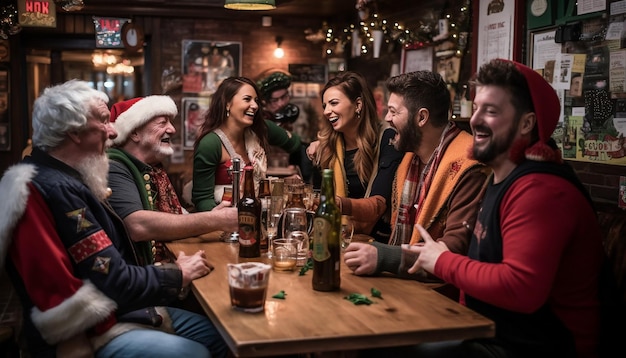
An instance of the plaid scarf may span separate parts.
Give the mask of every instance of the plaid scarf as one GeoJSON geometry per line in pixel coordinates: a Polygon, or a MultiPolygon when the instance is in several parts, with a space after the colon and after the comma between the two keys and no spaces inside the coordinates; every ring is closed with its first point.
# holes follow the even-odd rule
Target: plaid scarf
{"type": "MultiPolygon", "coordinates": [[[[154,188],[150,194],[148,199],[152,205],[154,210],[162,212],[177,214],[183,214],[182,207],[175,191],[167,174],[162,165],[152,167],[150,174],[151,180],[154,186],[154,188]]],[[[163,243],[158,241],[151,241],[151,251],[154,262],[170,262],[163,243]]]]}
{"type": "Polygon", "coordinates": [[[154,192],[154,205],[157,211],[178,214],[183,214],[182,207],[176,193],[166,172],[161,165],[153,167],[153,168],[150,174],[153,183],[155,187],[154,192]]]}
{"type": "Polygon", "coordinates": [[[389,242],[390,245],[401,245],[410,242],[416,218],[418,217],[428,193],[442,158],[449,144],[461,131],[452,121],[444,130],[441,135],[440,143],[431,155],[429,159],[421,173],[419,172],[420,160],[417,155],[412,155],[406,178],[404,182],[394,227],[389,242]]]}

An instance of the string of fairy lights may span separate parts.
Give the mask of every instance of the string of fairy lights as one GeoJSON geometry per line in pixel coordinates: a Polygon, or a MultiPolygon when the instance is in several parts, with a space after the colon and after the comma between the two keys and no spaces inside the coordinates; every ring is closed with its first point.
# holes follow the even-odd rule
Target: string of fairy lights
{"type": "Polygon", "coordinates": [[[419,21],[421,23],[404,25],[400,22],[387,19],[380,16],[378,12],[374,11],[365,19],[361,19],[357,22],[335,27],[325,22],[321,31],[325,32],[324,45],[324,52],[325,56],[340,55],[349,44],[358,44],[360,55],[366,55],[372,52],[375,31],[383,31],[383,43],[388,45],[397,43],[407,49],[417,49],[433,45],[444,40],[456,42],[456,48],[451,55],[462,56],[466,48],[471,16],[469,0],[463,0],[457,8],[444,9],[442,14],[433,20],[419,21]],[[446,37],[438,38],[440,33],[439,20],[447,20],[448,29],[446,37]],[[353,42],[355,36],[359,37],[353,42]]]}

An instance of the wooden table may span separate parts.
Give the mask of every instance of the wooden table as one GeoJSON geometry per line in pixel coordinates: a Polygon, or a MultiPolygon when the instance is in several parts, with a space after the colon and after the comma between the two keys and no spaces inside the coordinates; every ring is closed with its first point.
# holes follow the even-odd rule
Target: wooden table
{"type": "Polygon", "coordinates": [[[354,275],[344,264],[341,269],[341,290],[336,292],[319,292],[312,289],[312,270],[300,277],[298,271],[285,273],[272,271],[270,278],[264,312],[255,314],[240,312],[231,308],[226,269],[226,263],[237,262],[238,245],[215,241],[213,236],[213,242],[204,242],[200,239],[186,240],[165,244],[174,255],[181,251],[191,255],[200,249],[205,250],[210,263],[216,267],[210,274],[193,282],[192,291],[229,346],[236,357],[272,356],[284,354],[336,351],[348,351],[357,349],[408,345],[423,342],[486,337],[494,337],[495,327],[492,321],[436,292],[420,282],[388,277],[362,277],[354,275]],[[351,293],[362,293],[377,303],[369,305],[356,305],[343,298],[351,293]],[[371,288],[376,288],[382,292],[383,299],[372,298],[370,292],[371,288]],[[270,297],[282,290],[286,292],[285,300],[270,297]]]}

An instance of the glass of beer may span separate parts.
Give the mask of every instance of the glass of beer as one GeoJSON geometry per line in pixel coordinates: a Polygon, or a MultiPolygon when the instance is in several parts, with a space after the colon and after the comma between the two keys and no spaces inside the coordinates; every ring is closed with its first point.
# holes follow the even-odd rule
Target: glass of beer
{"type": "Polygon", "coordinates": [[[292,271],[295,269],[297,260],[299,241],[292,238],[280,238],[273,241],[273,253],[272,257],[273,261],[273,267],[274,271],[292,271]]]}
{"type": "Polygon", "coordinates": [[[236,310],[253,313],[263,311],[265,302],[271,266],[260,262],[244,262],[246,263],[228,264],[228,275],[231,303],[232,307],[236,310]]]}

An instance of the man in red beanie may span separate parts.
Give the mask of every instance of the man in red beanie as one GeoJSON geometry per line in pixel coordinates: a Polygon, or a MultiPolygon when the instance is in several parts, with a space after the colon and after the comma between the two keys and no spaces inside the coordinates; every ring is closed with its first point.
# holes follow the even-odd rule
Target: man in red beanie
{"type": "Polygon", "coordinates": [[[499,357],[599,357],[600,317],[599,290],[604,254],[600,229],[590,197],[570,167],[562,162],[560,153],[551,137],[559,119],[560,102],[553,88],[535,71],[519,63],[497,59],[482,66],[475,79],[474,112],[470,122],[474,137],[472,157],[490,166],[493,170],[477,219],[467,256],[459,255],[448,250],[444,242],[434,242],[422,227],[418,227],[425,241],[424,246],[411,246],[411,250],[420,255],[412,270],[425,269],[459,288],[466,305],[494,321],[496,330],[494,339],[420,345],[416,357],[441,356],[443,347],[454,357],[484,356],[499,357]]]}
{"type": "Polygon", "coordinates": [[[119,135],[113,140],[113,146],[108,152],[110,160],[109,185],[112,190],[109,202],[119,216],[123,219],[130,236],[137,246],[140,258],[147,264],[164,259],[162,251],[153,248],[162,248],[153,241],[166,241],[200,235],[217,230],[233,231],[237,229],[237,210],[227,202],[222,203],[211,211],[188,214],[182,207],[170,181],[162,165],[163,160],[172,154],[171,137],[176,132],[171,120],[178,114],[176,105],[169,96],[154,95],[146,97],[140,97],[117,103],[112,106],[110,120],[119,135]]]}

